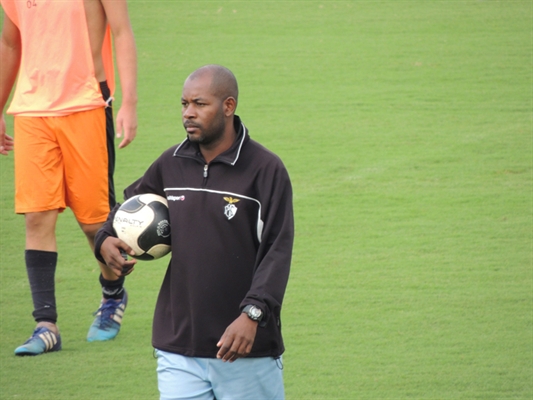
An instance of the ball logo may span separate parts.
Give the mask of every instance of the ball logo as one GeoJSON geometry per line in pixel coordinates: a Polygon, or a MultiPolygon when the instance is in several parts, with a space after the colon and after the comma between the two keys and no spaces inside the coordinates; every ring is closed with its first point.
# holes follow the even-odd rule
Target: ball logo
{"type": "Polygon", "coordinates": [[[170,227],[169,221],[167,220],[161,220],[157,225],[157,230],[156,228],[157,235],[164,238],[169,237],[171,232],[170,227]]]}
{"type": "Polygon", "coordinates": [[[126,224],[134,228],[142,228],[143,226],[143,221],[135,219],[125,217],[115,216],[115,217],[114,221],[119,224],[126,224]]]}
{"type": "Polygon", "coordinates": [[[240,201],[239,199],[235,199],[231,197],[224,197],[224,200],[229,203],[224,208],[224,213],[228,220],[232,219],[236,214],[238,210],[234,203],[236,203],[240,201]]]}

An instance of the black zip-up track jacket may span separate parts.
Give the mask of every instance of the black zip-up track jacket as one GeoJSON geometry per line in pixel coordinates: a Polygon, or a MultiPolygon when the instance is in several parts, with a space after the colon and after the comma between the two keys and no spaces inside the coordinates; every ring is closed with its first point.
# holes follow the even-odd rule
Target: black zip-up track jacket
{"type": "MultiPolygon", "coordinates": [[[[124,191],[125,199],[137,194],[154,193],[167,197],[170,215],[172,250],[171,259],[159,293],[154,316],[152,343],[155,348],[192,357],[215,357],[218,350],[216,344],[225,330],[240,314],[244,305],[253,304],[262,309],[265,315],[258,329],[250,357],[279,356],[285,351],[281,333],[280,312],[289,274],[294,234],[291,182],[282,161],[274,154],[250,138],[238,116],[234,117],[237,139],[231,148],[206,165],[197,145],[187,140],[167,150],[151,165],[143,176],[124,191]]],[[[99,251],[102,241],[109,236],[116,236],[112,224],[117,205],[96,237],[96,256],[102,261],[99,251]]],[[[139,265],[137,274],[143,274],[139,265]]]]}

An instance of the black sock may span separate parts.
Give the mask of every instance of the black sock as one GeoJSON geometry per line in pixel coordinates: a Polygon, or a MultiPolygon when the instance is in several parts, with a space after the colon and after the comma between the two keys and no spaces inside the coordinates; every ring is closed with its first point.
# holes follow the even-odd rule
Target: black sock
{"type": "Polygon", "coordinates": [[[26,266],[34,307],[33,316],[36,322],[50,322],[55,324],[57,321],[57,314],[55,294],[55,273],[58,257],[57,252],[53,252],[37,250],[25,250],[25,256],[26,266]]]}
{"type": "Polygon", "coordinates": [[[123,286],[125,279],[123,276],[118,279],[113,281],[105,279],[101,273],[99,280],[102,287],[102,291],[104,299],[122,299],[124,295],[124,290],[123,286]]]}

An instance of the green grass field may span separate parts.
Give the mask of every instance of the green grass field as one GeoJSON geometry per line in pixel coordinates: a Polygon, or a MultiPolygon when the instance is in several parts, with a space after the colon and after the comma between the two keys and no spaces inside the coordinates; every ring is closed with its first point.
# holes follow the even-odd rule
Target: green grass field
{"type": "MultiPolygon", "coordinates": [[[[240,85],[239,113],[255,138],[281,156],[292,176],[297,231],[292,271],[283,311],[285,343],[284,369],[287,399],[533,399],[532,163],[533,9],[532,1],[158,1],[129,0],[139,56],[139,134],[134,143],[119,152],[116,179],[118,192],[139,176],[162,151],[184,138],[180,110],[181,85],[188,74],[201,65],[218,62],[234,70],[240,85]]],[[[12,351],[32,332],[31,301],[23,260],[24,242],[23,218],[13,214],[13,154],[0,158],[0,399],[158,399],[154,359],[150,342],[153,307],[168,259],[140,264],[126,282],[131,297],[120,335],[111,343],[87,343],[84,339],[99,301],[98,268],[69,210],[58,221],[59,261],[56,284],[64,351],[33,358],[16,358],[12,351]]]]}

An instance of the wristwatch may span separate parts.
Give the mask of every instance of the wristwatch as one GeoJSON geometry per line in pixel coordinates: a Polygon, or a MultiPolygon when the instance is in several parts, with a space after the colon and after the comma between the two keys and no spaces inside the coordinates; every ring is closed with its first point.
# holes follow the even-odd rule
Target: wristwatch
{"type": "Polygon", "coordinates": [[[253,305],[248,305],[243,308],[242,312],[247,314],[248,317],[254,321],[258,321],[257,322],[261,321],[263,314],[262,310],[257,307],[253,305]]]}

